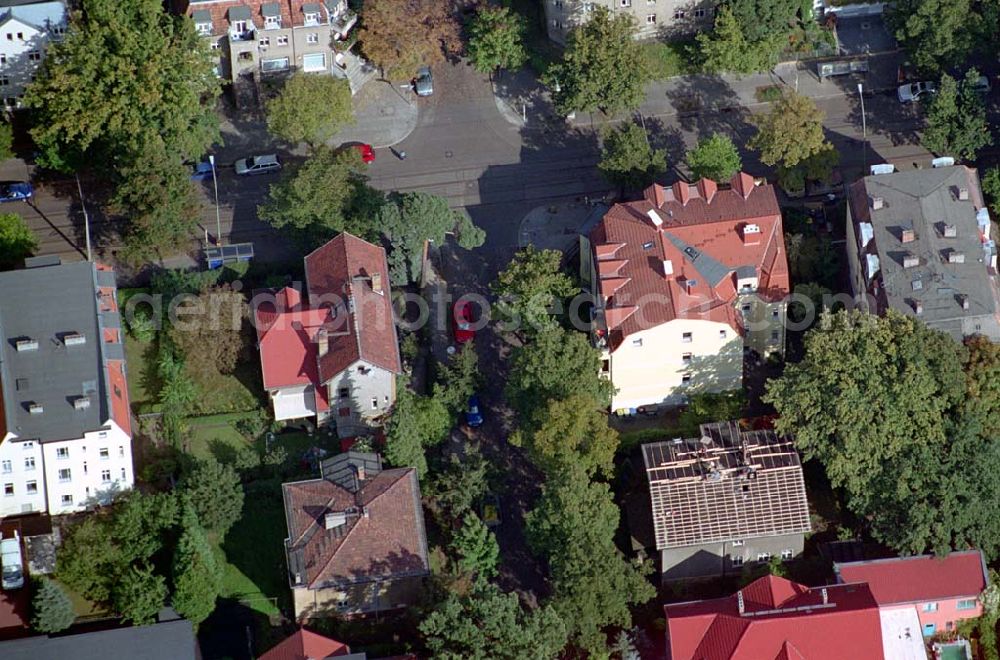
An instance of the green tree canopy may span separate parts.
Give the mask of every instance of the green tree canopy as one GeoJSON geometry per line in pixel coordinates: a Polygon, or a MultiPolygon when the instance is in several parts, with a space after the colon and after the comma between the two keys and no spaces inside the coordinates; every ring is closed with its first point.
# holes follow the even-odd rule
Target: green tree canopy
{"type": "Polygon", "coordinates": [[[32,256],[38,247],[38,242],[35,236],[22,217],[15,213],[0,213],[0,270],[5,270],[17,267],[26,258],[32,256]]]}
{"type": "Polygon", "coordinates": [[[551,399],[565,399],[574,394],[584,394],[601,407],[610,405],[613,388],[609,381],[600,377],[601,361],[600,354],[589,342],[586,334],[556,327],[538,333],[534,340],[514,350],[506,391],[507,399],[521,415],[522,422],[532,423],[551,399]]]}
{"type": "Polygon", "coordinates": [[[612,14],[606,7],[598,6],[592,11],[588,21],[570,33],[562,61],[550,67],[546,82],[554,91],[554,102],[559,112],[566,114],[576,111],[590,112],[599,109],[609,114],[637,107],[645,99],[645,85],[651,78],[651,71],[639,45],[633,38],[635,26],[634,19],[627,13],[612,14]]]}
{"type": "Polygon", "coordinates": [[[6,160],[14,157],[13,146],[13,127],[8,121],[0,122],[0,160],[6,160]]]}
{"type": "Polygon", "coordinates": [[[207,618],[215,608],[215,603],[221,587],[221,573],[211,546],[193,509],[188,505],[181,520],[181,534],[174,552],[172,572],[173,578],[172,604],[179,614],[192,621],[196,626],[207,618]]]}
{"type": "Polygon", "coordinates": [[[315,236],[317,240],[327,240],[335,233],[345,231],[370,241],[377,240],[379,233],[374,219],[384,201],[382,193],[370,187],[363,172],[363,164],[358,154],[352,149],[338,151],[319,145],[301,166],[287,169],[280,181],[270,187],[269,200],[257,208],[259,217],[276,228],[289,227],[315,236]]]}
{"type": "Polygon", "coordinates": [[[132,566],[116,577],[115,604],[123,619],[135,626],[147,625],[154,622],[157,614],[163,606],[168,593],[165,579],[154,572],[153,568],[144,562],[138,566],[132,566]]]}
{"type": "Polygon", "coordinates": [[[607,128],[602,133],[601,159],[598,164],[600,171],[609,182],[627,189],[642,189],[652,183],[657,176],[663,174],[667,167],[665,150],[652,148],[645,129],[635,123],[627,123],[617,128],[607,128]]]}
{"type": "Polygon", "coordinates": [[[575,393],[564,399],[550,399],[544,407],[539,408],[533,431],[525,433],[515,433],[511,438],[511,443],[523,443],[528,447],[533,462],[550,475],[569,465],[578,467],[591,476],[599,473],[610,478],[614,470],[613,461],[619,442],[618,433],[608,425],[607,412],[598,406],[589,394],[575,393]]]}
{"type": "Polygon", "coordinates": [[[171,324],[168,333],[171,340],[181,353],[188,371],[195,374],[232,373],[242,352],[247,344],[246,335],[249,307],[243,294],[229,284],[222,284],[207,289],[177,306],[177,321],[171,324]]]}
{"type": "Polygon", "coordinates": [[[405,378],[398,378],[397,383],[397,393],[396,402],[387,426],[385,456],[392,465],[399,467],[414,467],[421,478],[426,473],[427,467],[425,449],[438,444],[445,439],[451,427],[452,418],[446,406],[438,398],[418,395],[409,388],[405,378]]]}
{"type": "Polygon", "coordinates": [[[746,74],[769,70],[776,64],[782,46],[786,43],[783,35],[774,35],[757,40],[748,37],[738,18],[728,6],[721,6],[717,12],[713,30],[696,34],[696,41],[702,56],[704,69],[710,72],[746,74]]]}
{"type": "Polygon", "coordinates": [[[488,5],[481,5],[469,27],[468,54],[478,72],[486,73],[499,69],[518,69],[526,62],[527,54],[523,45],[524,34],[526,30],[524,18],[507,7],[492,7],[488,5]]]}
{"type": "Polygon", "coordinates": [[[546,607],[531,611],[522,608],[516,593],[503,593],[497,586],[486,584],[464,598],[452,593],[437,609],[429,614],[420,625],[420,630],[433,657],[443,660],[519,660],[526,658],[544,660],[557,658],[567,641],[566,625],[552,607],[546,607]]]}
{"type": "Polygon", "coordinates": [[[280,93],[266,104],[268,130],[280,139],[292,144],[304,142],[314,148],[333,137],[342,128],[353,121],[352,94],[347,80],[328,75],[305,73],[299,72],[286,81],[280,93]]]}
{"type": "Polygon", "coordinates": [[[759,151],[761,161],[769,166],[781,165],[785,167],[792,167],[830,147],[825,138],[823,124],[824,113],[818,108],[813,100],[793,92],[785,92],[780,100],[774,103],[769,112],[752,115],[752,123],[757,127],[757,134],[748,142],[748,147],[759,151]]]}
{"type": "Polygon", "coordinates": [[[804,190],[807,181],[818,181],[829,182],[834,170],[840,159],[840,153],[828,141],[820,150],[791,167],[787,167],[783,165],[778,165],[778,182],[787,191],[799,191],[804,190]]]}
{"type": "Polygon", "coordinates": [[[219,538],[224,538],[229,529],[239,520],[243,512],[244,500],[244,492],[238,473],[229,465],[223,464],[215,460],[200,461],[181,484],[186,502],[192,505],[198,518],[206,529],[216,533],[219,538]]]}
{"type": "Polygon", "coordinates": [[[63,588],[56,582],[46,577],[42,577],[36,581],[36,588],[32,603],[32,609],[33,613],[31,623],[33,629],[41,633],[54,633],[62,631],[72,625],[76,617],[71,599],[63,588]]]}
{"type": "Polygon", "coordinates": [[[695,148],[687,153],[687,163],[690,168],[695,179],[705,178],[718,182],[728,182],[742,167],[741,157],[735,145],[729,137],[720,133],[713,133],[710,137],[701,139],[695,148]]]}
{"type": "Polygon", "coordinates": [[[996,216],[1000,216],[1000,168],[994,167],[986,171],[981,180],[982,190],[991,209],[996,216]]]}
{"type": "Polygon", "coordinates": [[[532,550],[547,559],[551,570],[553,589],[553,605],[567,623],[572,641],[591,654],[598,654],[606,650],[605,628],[610,626],[627,627],[631,624],[630,606],[644,603],[655,595],[655,590],[645,577],[649,568],[629,561],[613,543],[619,522],[619,511],[607,484],[591,481],[579,468],[571,468],[549,478],[543,487],[543,493],[535,508],[526,515],[526,533],[532,550]]]}
{"type": "Polygon", "coordinates": [[[489,463],[474,446],[466,447],[465,455],[461,459],[453,453],[441,469],[435,473],[425,487],[422,482],[421,487],[433,503],[430,507],[444,521],[443,526],[450,526],[452,522],[463,519],[466,513],[471,512],[476,501],[485,495],[488,489],[488,473],[489,463]]]}
{"type": "Polygon", "coordinates": [[[457,415],[467,409],[469,399],[477,390],[481,384],[482,380],[478,364],[478,355],[472,342],[463,345],[449,358],[448,362],[438,365],[437,381],[434,386],[433,393],[434,398],[448,409],[453,415],[457,415]]]}
{"type": "Polygon", "coordinates": [[[899,0],[886,10],[888,21],[898,42],[907,50],[914,65],[923,72],[932,74],[965,61],[973,46],[978,15],[972,11],[970,0],[899,0]]]}
{"type": "Polygon", "coordinates": [[[498,274],[496,280],[491,283],[491,290],[497,297],[496,312],[512,330],[516,330],[523,336],[529,336],[541,330],[554,328],[558,321],[553,316],[550,308],[572,294],[576,288],[571,278],[561,270],[562,253],[556,250],[538,250],[530,244],[517,252],[510,263],[498,274]]]}
{"type": "Polygon", "coordinates": [[[986,116],[985,102],[972,86],[981,74],[974,68],[968,71],[961,85],[947,73],[942,75],[938,91],[929,101],[927,111],[927,127],[923,133],[922,144],[935,154],[953,156],[963,160],[974,160],[978,151],[993,142],[986,116]]]}
{"type": "Polygon", "coordinates": [[[388,202],[379,211],[379,227],[392,246],[388,256],[391,278],[395,284],[404,284],[418,279],[421,270],[424,242],[430,240],[440,245],[448,233],[455,233],[460,246],[469,249],[482,245],[485,239],[485,233],[475,226],[465,213],[451,209],[445,198],[422,192],[390,194],[388,202]]]}
{"type": "Polygon", "coordinates": [[[452,540],[452,548],[457,556],[459,566],[464,570],[475,575],[477,579],[485,580],[496,576],[500,551],[495,536],[475,513],[467,513],[462,525],[454,534],[452,540]]]}
{"type": "Polygon", "coordinates": [[[799,0],[726,0],[725,5],[733,14],[749,39],[753,41],[758,41],[772,37],[785,37],[791,30],[796,20],[796,14],[802,4],[799,0]]]}
{"type": "Polygon", "coordinates": [[[459,25],[453,14],[451,4],[437,0],[365,0],[362,11],[362,21],[358,35],[363,54],[378,67],[382,68],[386,76],[394,80],[412,77],[420,65],[442,62],[445,54],[453,55],[460,53],[462,46],[459,25]]]}

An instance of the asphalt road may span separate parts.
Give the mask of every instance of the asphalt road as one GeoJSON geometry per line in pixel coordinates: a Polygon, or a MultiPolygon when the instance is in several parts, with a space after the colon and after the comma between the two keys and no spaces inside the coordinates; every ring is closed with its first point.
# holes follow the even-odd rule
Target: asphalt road
{"type": "MultiPolygon", "coordinates": [[[[384,190],[421,190],[445,196],[455,208],[464,208],[487,233],[488,260],[500,260],[516,246],[518,221],[533,207],[606,194],[610,188],[597,172],[598,146],[596,127],[562,125],[522,128],[510,124],[498,113],[488,80],[465,64],[438,67],[435,96],[418,100],[421,112],[416,130],[394,149],[407,152],[407,160],[400,160],[388,149],[377,149],[377,161],[369,166],[372,184],[384,190]]],[[[863,163],[924,161],[930,156],[915,143],[921,121],[916,107],[903,107],[891,93],[878,93],[865,99],[869,147],[863,148],[860,104],[853,81],[845,79],[842,96],[819,99],[829,137],[841,154],[841,167],[847,176],[861,173],[863,163]]],[[[225,243],[253,241],[260,260],[295,258],[295,248],[277,232],[257,219],[256,208],[266,197],[269,185],[278,179],[275,174],[238,179],[229,166],[219,167],[220,224],[225,243]]],[[[68,259],[84,258],[83,222],[75,180],[37,182],[33,204],[11,203],[7,209],[21,213],[38,234],[41,254],[59,254],[68,259]]],[[[723,112],[643,117],[654,141],[668,150],[670,163],[678,163],[698,138],[721,130],[742,146],[752,134],[747,107],[723,112]]],[[[205,203],[201,219],[202,235],[186,247],[191,257],[166,260],[165,265],[191,265],[207,229],[213,241],[217,232],[212,183],[203,183],[205,203]]],[[[94,204],[88,204],[94,241],[104,256],[114,256],[115,234],[94,204]]],[[[743,164],[753,172],[766,171],[749,152],[743,164]]],[[[16,163],[4,167],[4,178],[25,178],[14,170],[16,163]]],[[[100,187],[100,182],[84,181],[85,195],[100,187]]],[[[276,150],[272,145],[260,144],[259,152],[276,150]]]]}

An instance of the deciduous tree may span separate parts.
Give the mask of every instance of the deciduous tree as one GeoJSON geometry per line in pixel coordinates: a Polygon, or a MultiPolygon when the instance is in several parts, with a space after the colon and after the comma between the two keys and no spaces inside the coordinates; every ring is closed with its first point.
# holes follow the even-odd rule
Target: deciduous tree
{"type": "Polygon", "coordinates": [[[687,153],[687,163],[690,168],[695,179],[705,178],[718,182],[728,182],[735,174],[741,170],[742,164],[738,150],[729,137],[721,133],[714,133],[709,137],[700,140],[695,148],[687,153]]]}
{"type": "Polygon", "coordinates": [[[464,597],[452,594],[420,624],[420,630],[433,657],[445,660],[519,660],[523,658],[546,660],[558,657],[566,642],[567,634],[566,625],[553,608],[548,606],[530,612],[522,607],[516,593],[503,593],[497,586],[486,584],[464,597]]]}
{"type": "Polygon", "coordinates": [[[453,14],[451,4],[437,0],[366,0],[362,12],[362,23],[359,32],[359,38],[364,55],[383,70],[386,76],[392,79],[404,79],[413,76],[419,66],[443,61],[445,55],[458,54],[462,48],[459,25],[453,14]]]}
{"type": "Polygon", "coordinates": [[[270,187],[269,200],[257,208],[259,217],[276,228],[289,227],[315,237],[319,241],[326,241],[335,233],[345,231],[368,240],[377,240],[379,234],[375,219],[384,201],[382,193],[370,187],[362,171],[363,163],[353,148],[339,152],[324,146],[318,146],[302,166],[289,168],[280,181],[270,187]]]}
{"type": "Polygon", "coordinates": [[[757,134],[748,142],[748,147],[759,151],[761,161],[769,166],[781,165],[785,167],[792,167],[829,147],[825,139],[823,124],[824,113],[818,108],[813,100],[793,92],[786,92],[779,101],[775,102],[769,112],[752,115],[752,123],[757,127],[757,134]]]}
{"type": "Polygon", "coordinates": [[[635,123],[627,123],[617,128],[608,128],[602,132],[601,159],[598,164],[600,171],[609,182],[626,189],[637,189],[646,187],[653,182],[656,177],[663,174],[667,167],[665,150],[652,148],[645,129],[635,123]]]}
{"type": "Polygon", "coordinates": [[[589,394],[575,393],[564,399],[550,399],[544,408],[540,408],[533,424],[535,431],[518,432],[511,436],[511,443],[524,443],[529,450],[532,461],[550,475],[570,465],[577,466],[590,476],[600,474],[610,477],[613,472],[613,459],[619,443],[618,433],[608,425],[607,412],[599,407],[589,394]]]}
{"type": "Polygon", "coordinates": [[[17,267],[24,258],[32,256],[38,247],[38,242],[35,236],[22,217],[15,213],[0,213],[0,269],[5,270],[17,267]]]}
{"type": "Polygon", "coordinates": [[[446,363],[438,365],[438,373],[433,392],[434,398],[445,406],[453,415],[457,415],[467,409],[469,399],[477,390],[481,384],[482,377],[479,371],[478,358],[474,345],[470,343],[464,345],[450,357],[446,363]]]}
{"type": "Polygon", "coordinates": [[[927,126],[922,137],[922,144],[934,154],[952,156],[965,160],[974,160],[978,151],[993,143],[986,117],[986,110],[984,101],[972,86],[979,77],[979,72],[973,68],[968,71],[961,85],[947,73],[942,75],[938,92],[929,101],[927,112],[927,126]]]}
{"type": "Polygon", "coordinates": [[[387,203],[381,209],[379,215],[379,227],[392,246],[388,256],[391,277],[394,283],[403,284],[414,281],[420,276],[424,244],[428,240],[441,244],[448,233],[454,233],[460,246],[469,249],[483,244],[485,233],[474,225],[466,214],[449,208],[446,198],[426,193],[392,193],[387,203]]]}
{"type": "Polygon", "coordinates": [[[924,73],[932,74],[965,61],[973,46],[978,15],[972,11],[970,0],[900,0],[887,10],[887,18],[897,40],[907,51],[913,64],[924,73]]]}
{"type": "Polygon", "coordinates": [[[400,467],[415,467],[420,477],[426,473],[427,466],[425,454],[426,448],[438,444],[446,437],[451,425],[451,416],[445,405],[438,398],[421,396],[412,391],[403,377],[397,380],[397,393],[396,402],[387,426],[385,456],[391,464],[400,467]]]}
{"type": "Polygon", "coordinates": [[[36,590],[32,600],[32,608],[33,612],[31,623],[33,629],[41,633],[54,633],[62,631],[72,625],[76,617],[71,599],[62,587],[56,582],[44,576],[36,581],[36,590]]]}
{"type": "Polygon", "coordinates": [[[207,530],[214,532],[221,539],[240,518],[243,512],[244,500],[244,491],[237,473],[232,467],[213,460],[206,460],[199,463],[183,481],[181,485],[185,502],[192,505],[198,518],[207,530]]]}
{"type": "Polygon", "coordinates": [[[721,6],[716,15],[713,30],[700,33],[695,37],[702,55],[703,67],[709,72],[746,74],[768,70],[776,64],[781,47],[785,43],[783,35],[771,36],[755,41],[748,37],[736,16],[728,6],[721,6]]]}
{"type": "Polygon", "coordinates": [[[346,125],[353,122],[352,96],[348,80],[328,75],[322,75],[299,72],[288,79],[277,96],[267,102],[266,107],[268,129],[272,134],[291,144],[306,143],[314,148],[331,138],[346,125]]]}
{"type": "Polygon", "coordinates": [[[637,107],[645,97],[645,87],[651,78],[651,71],[639,45],[633,38],[635,26],[633,17],[626,13],[613,14],[605,7],[597,6],[587,22],[570,33],[562,61],[553,65],[547,75],[547,83],[554,91],[554,101],[559,112],[566,114],[576,111],[590,112],[599,109],[609,114],[637,107]]]}
{"type": "Polygon", "coordinates": [[[186,368],[192,373],[232,373],[241,354],[247,346],[246,326],[249,310],[245,296],[229,284],[221,284],[207,289],[176,306],[176,320],[170,324],[169,336],[183,356],[186,368]]]}
{"type": "Polygon", "coordinates": [[[555,327],[557,320],[553,315],[554,306],[575,291],[573,280],[561,270],[562,253],[556,250],[538,250],[530,244],[517,252],[510,263],[497,275],[497,279],[491,283],[491,291],[497,296],[496,311],[510,330],[519,332],[524,338],[542,330],[555,327]]]}
{"type": "Polygon", "coordinates": [[[478,71],[485,73],[500,69],[514,70],[520,68],[528,58],[523,45],[523,39],[526,28],[524,19],[506,6],[492,7],[482,4],[469,27],[469,40],[468,47],[469,57],[478,71]]]}
{"type": "Polygon", "coordinates": [[[791,30],[796,20],[796,13],[802,3],[798,0],[726,0],[725,5],[731,11],[741,27],[751,41],[758,41],[773,37],[785,37],[791,30]]]}

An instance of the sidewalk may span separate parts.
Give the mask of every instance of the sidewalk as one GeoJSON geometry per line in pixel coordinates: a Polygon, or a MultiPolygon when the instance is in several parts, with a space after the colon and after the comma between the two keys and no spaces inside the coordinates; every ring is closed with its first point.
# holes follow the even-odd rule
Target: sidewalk
{"type": "Polygon", "coordinates": [[[353,124],[346,127],[331,140],[329,144],[336,145],[351,142],[359,142],[369,144],[376,148],[388,147],[404,140],[416,128],[418,117],[418,109],[416,103],[416,96],[410,91],[386,80],[371,80],[354,97],[353,101],[355,120],[353,124]]]}
{"type": "Polygon", "coordinates": [[[593,203],[574,202],[537,207],[528,212],[520,222],[518,234],[518,247],[522,248],[529,244],[540,250],[551,249],[568,252],[577,246],[580,234],[587,234],[607,211],[609,207],[596,199],[593,203]]]}
{"type": "MultiPolygon", "coordinates": [[[[816,72],[817,61],[780,63],[772,72],[742,76],[732,75],[697,75],[652,82],[647,86],[647,98],[636,111],[647,117],[689,116],[741,107],[750,108],[767,104],[757,99],[758,89],[777,86],[790,88],[805,96],[817,99],[831,98],[855,93],[859,82],[863,84],[866,92],[873,93],[896,88],[898,67],[904,58],[902,53],[892,52],[870,56],[869,71],[866,75],[841,76],[820,80],[816,72]]],[[[552,107],[549,94],[530,71],[522,70],[514,73],[509,72],[493,84],[496,106],[505,120],[518,127],[539,128],[560,120],[552,107]]],[[[569,121],[570,125],[580,126],[620,122],[621,117],[611,117],[598,113],[581,113],[569,121]]]]}

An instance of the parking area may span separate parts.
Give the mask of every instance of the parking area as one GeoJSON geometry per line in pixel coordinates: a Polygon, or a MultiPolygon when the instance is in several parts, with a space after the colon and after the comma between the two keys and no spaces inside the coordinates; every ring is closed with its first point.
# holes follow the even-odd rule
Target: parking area
{"type": "Polygon", "coordinates": [[[839,16],[836,25],[836,32],[840,54],[847,55],[863,55],[867,53],[877,53],[895,50],[897,46],[896,42],[885,23],[882,15],[875,14],[866,16],[849,17],[839,16]]]}

